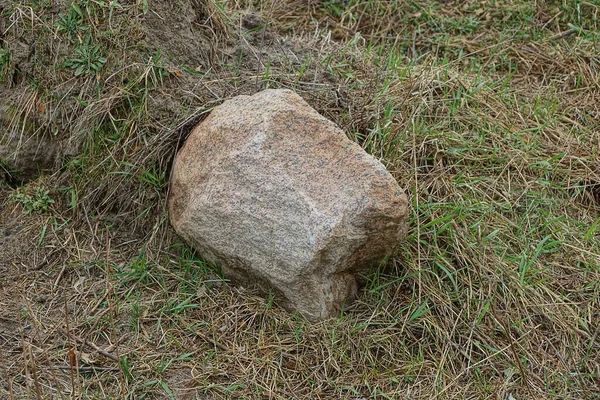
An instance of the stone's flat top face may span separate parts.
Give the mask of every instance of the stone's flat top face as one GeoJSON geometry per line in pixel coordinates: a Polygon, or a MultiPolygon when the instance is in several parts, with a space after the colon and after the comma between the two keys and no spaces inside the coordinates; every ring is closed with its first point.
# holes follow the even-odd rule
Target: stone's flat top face
{"type": "MultiPolygon", "coordinates": [[[[277,284],[293,284],[309,274],[326,276],[357,268],[357,263],[365,261],[356,251],[384,232],[389,237],[375,245],[376,253],[388,251],[403,237],[407,203],[405,195],[383,165],[365,152],[330,121],[320,115],[296,94],[288,90],[267,90],[252,96],[239,96],[214,109],[208,117],[194,129],[176,159],[169,205],[171,221],[176,230],[206,257],[227,267],[229,256],[235,255],[235,264],[257,268],[261,279],[277,284]]],[[[366,257],[372,256],[372,249],[364,252],[366,257]]]]}

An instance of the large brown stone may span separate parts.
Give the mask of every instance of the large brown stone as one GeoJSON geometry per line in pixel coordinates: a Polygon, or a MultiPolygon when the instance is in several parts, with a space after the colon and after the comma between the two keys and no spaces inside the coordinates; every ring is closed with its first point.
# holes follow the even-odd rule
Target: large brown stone
{"type": "Polygon", "coordinates": [[[207,260],[220,265],[225,275],[244,285],[257,286],[265,291],[273,289],[286,308],[299,311],[311,321],[335,316],[357,293],[357,277],[368,271],[371,263],[378,262],[397,248],[406,231],[407,201],[405,194],[383,165],[346,137],[336,125],[319,114],[291,90],[266,90],[252,96],[240,96],[227,101],[214,109],[208,117],[195,128],[178,154],[174,164],[169,202],[169,218],[175,230],[207,260]]]}

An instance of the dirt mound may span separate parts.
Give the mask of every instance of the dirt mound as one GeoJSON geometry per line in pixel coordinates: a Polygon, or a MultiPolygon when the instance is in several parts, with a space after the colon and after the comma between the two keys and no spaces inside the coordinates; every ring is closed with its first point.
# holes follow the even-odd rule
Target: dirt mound
{"type": "MultiPolygon", "coordinates": [[[[47,8],[41,7],[33,18],[40,24],[31,24],[31,18],[18,6],[5,6],[5,13],[11,14],[13,19],[2,39],[2,48],[9,54],[4,81],[0,86],[0,158],[17,180],[30,180],[42,172],[57,171],[86,151],[98,155],[99,133],[110,137],[105,144],[122,157],[138,148],[140,169],[131,172],[158,170],[164,174],[178,142],[200,115],[225,99],[240,94],[252,94],[266,87],[288,87],[300,92],[319,111],[330,118],[340,114],[331,112],[347,105],[345,82],[335,73],[327,73],[328,65],[322,63],[323,58],[340,53],[338,45],[313,37],[285,37],[275,33],[259,14],[240,11],[227,16],[211,1],[174,2],[153,0],[147,7],[131,4],[118,7],[94,5],[81,6],[57,3],[47,8]],[[143,137],[119,137],[124,125],[144,131],[143,137]],[[110,29],[110,35],[98,34],[104,29],[110,29]],[[57,33],[51,30],[52,25],[57,27],[57,33]]],[[[96,201],[108,193],[91,195],[96,201]]]]}
{"type": "Polygon", "coordinates": [[[193,68],[206,69],[216,63],[219,47],[226,47],[226,40],[229,35],[229,27],[221,20],[225,17],[213,2],[194,0],[185,2],[161,1],[154,1],[150,3],[150,8],[143,19],[143,24],[146,35],[146,40],[149,45],[158,49],[174,61],[186,64],[193,68]]]}

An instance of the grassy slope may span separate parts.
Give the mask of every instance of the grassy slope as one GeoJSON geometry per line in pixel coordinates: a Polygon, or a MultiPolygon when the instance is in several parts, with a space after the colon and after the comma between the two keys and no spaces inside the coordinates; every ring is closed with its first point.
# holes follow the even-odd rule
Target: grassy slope
{"type": "MultiPolygon", "coordinates": [[[[297,36],[316,52],[290,46],[298,62],[274,60],[260,50],[260,34],[248,53],[238,49],[231,56],[217,55],[214,72],[198,75],[193,67],[165,58],[150,58],[126,40],[136,26],[122,21],[116,37],[107,33],[130,8],[111,11],[94,6],[97,14],[83,13],[82,22],[109,57],[100,68],[102,76],[125,67],[110,57],[111,51],[139,50],[133,74],[99,84],[93,70],[82,86],[83,103],[94,103],[89,119],[94,125],[84,153],[73,160],[57,175],[33,182],[27,188],[59,186],[48,212],[28,218],[34,243],[43,231],[42,249],[64,248],[59,259],[37,273],[15,264],[10,272],[22,276],[2,292],[7,318],[19,327],[3,346],[9,355],[0,397],[15,396],[69,397],[72,387],[80,398],[108,397],[153,398],[465,398],[595,398],[600,396],[600,234],[600,140],[599,27],[600,4],[593,1],[513,2],[400,2],[382,1],[266,2],[230,1],[212,28],[223,41],[236,41],[240,10],[254,9],[279,32],[297,36]],[[388,167],[412,199],[411,229],[405,247],[387,269],[377,269],[360,299],[341,317],[314,326],[273,306],[271,301],[228,285],[166,230],[162,212],[169,161],[180,133],[177,127],[192,112],[200,113],[223,98],[265,87],[293,87],[388,167]],[[147,106],[159,92],[177,93],[188,81],[209,87],[213,97],[201,91],[162,120],[147,106]],[[65,335],[66,320],[70,331],[121,358],[120,364],[65,335]],[[87,368],[72,375],[54,367],[67,365],[72,348],[87,368]],[[138,227],[148,235],[126,232],[118,222],[138,227]],[[258,57],[256,65],[241,59],[258,57]]],[[[65,79],[74,79],[68,64],[50,74],[39,61],[35,91],[42,97],[65,79]]],[[[30,1],[39,23],[52,15],[41,1],[30,1]]],[[[47,40],[70,42],[66,30],[47,40]]],[[[216,19],[220,12],[214,8],[206,14],[216,19]]]]}

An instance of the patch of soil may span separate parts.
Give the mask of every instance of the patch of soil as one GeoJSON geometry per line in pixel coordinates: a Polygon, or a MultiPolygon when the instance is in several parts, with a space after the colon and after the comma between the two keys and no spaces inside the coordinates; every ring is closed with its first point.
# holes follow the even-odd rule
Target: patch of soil
{"type": "MultiPolygon", "coordinates": [[[[18,266],[26,265],[35,262],[35,251],[36,245],[31,227],[37,225],[29,218],[15,211],[15,206],[11,204],[5,204],[0,210],[0,276],[7,277],[19,271],[18,266]]],[[[7,283],[5,280],[0,280],[0,286],[7,283]]],[[[5,191],[4,196],[8,196],[5,191]]]]}
{"type": "Polygon", "coordinates": [[[213,23],[217,10],[211,10],[208,6],[210,2],[196,0],[180,2],[162,0],[149,2],[150,9],[143,21],[147,44],[172,59],[188,65],[194,68],[199,67],[206,69],[215,61],[216,51],[215,47],[226,34],[224,26],[213,23]]]}

